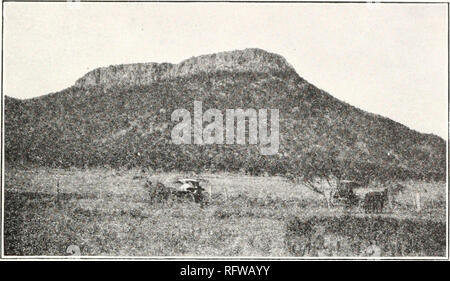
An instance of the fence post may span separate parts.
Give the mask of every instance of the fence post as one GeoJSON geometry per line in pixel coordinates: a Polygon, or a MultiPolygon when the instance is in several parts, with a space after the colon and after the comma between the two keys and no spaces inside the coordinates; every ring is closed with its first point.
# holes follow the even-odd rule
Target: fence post
{"type": "Polygon", "coordinates": [[[228,201],[228,192],[226,186],[224,186],[225,200],[226,201],[228,201]]]}
{"type": "Polygon", "coordinates": [[[212,199],[212,188],[210,184],[208,186],[209,198],[210,203],[212,199]]]}
{"type": "Polygon", "coordinates": [[[418,192],[417,192],[415,194],[416,208],[417,212],[420,212],[421,210],[420,193],[418,192]]]}

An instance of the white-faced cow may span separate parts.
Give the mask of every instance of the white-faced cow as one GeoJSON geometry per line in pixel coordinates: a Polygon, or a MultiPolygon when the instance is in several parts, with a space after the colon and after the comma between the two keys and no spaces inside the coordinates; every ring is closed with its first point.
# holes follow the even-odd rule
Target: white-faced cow
{"type": "Polygon", "coordinates": [[[178,192],[185,193],[191,193],[196,203],[201,202],[202,202],[203,195],[202,192],[206,190],[204,188],[200,186],[200,180],[196,179],[178,179],[175,183],[181,184],[181,185],[177,187],[178,192]]]}

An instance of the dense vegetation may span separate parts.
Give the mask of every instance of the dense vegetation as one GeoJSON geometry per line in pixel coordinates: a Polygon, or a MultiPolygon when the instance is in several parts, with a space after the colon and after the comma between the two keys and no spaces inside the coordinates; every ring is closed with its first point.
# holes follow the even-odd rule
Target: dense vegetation
{"type": "Polygon", "coordinates": [[[407,219],[388,217],[360,217],[345,215],[344,216],[312,217],[307,219],[301,218],[293,218],[286,223],[286,246],[291,254],[298,256],[317,256],[321,250],[331,255],[336,254],[340,256],[357,256],[361,254],[371,255],[365,251],[373,244],[377,244],[384,256],[445,256],[446,236],[446,227],[445,222],[405,218],[407,219]]]}
{"type": "Polygon", "coordinates": [[[162,171],[215,171],[243,172],[254,175],[262,174],[312,177],[333,175],[341,178],[445,180],[446,168],[446,146],[444,140],[436,136],[419,133],[389,119],[362,111],[335,98],[305,81],[292,69],[285,67],[278,71],[223,71],[196,72],[189,75],[176,76],[146,84],[125,85],[119,84],[74,86],[57,93],[22,101],[5,96],[5,158],[8,164],[59,167],[107,166],[112,167],[145,167],[162,171]],[[203,112],[210,108],[223,110],[231,108],[275,108],[280,110],[280,148],[278,154],[269,156],[260,155],[258,145],[175,145],[171,143],[171,130],[175,124],[171,119],[171,114],[175,109],[184,108],[193,113],[194,101],[203,101],[203,112]]]}

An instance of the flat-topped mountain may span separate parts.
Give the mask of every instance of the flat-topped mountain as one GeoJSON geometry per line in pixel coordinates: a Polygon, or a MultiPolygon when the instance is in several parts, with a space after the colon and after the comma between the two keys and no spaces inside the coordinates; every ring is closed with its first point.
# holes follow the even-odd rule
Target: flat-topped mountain
{"type": "Polygon", "coordinates": [[[281,56],[258,49],[245,49],[190,58],[178,64],[160,63],[146,63],[113,66],[95,69],[81,78],[70,88],[33,99],[21,100],[5,97],[5,160],[12,165],[39,165],[65,167],[76,166],[106,166],[119,167],[145,166],[156,170],[239,171],[254,174],[302,174],[305,163],[340,167],[345,178],[398,179],[414,178],[446,180],[446,143],[442,138],[432,135],[419,133],[387,118],[361,110],[339,100],[314,86],[298,75],[289,63],[281,56]],[[174,110],[184,108],[193,113],[193,101],[202,101],[204,111],[211,107],[223,111],[231,108],[280,109],[280,148],[276,155],[261,155],[257,145],[176,145],[171,142],[171,130],[177,124],[171,121],[171,115],[174,110]]]}
{"type": "Polygon", "coordinates": [[[206,73],[211,73],[225,71],[237,73],[244,72],[259,72],[263,73],[286,72],[295,72],[285,59],[281,56],[258,49],[247,49],[240,51],[224,52],[196,57],[185,60],[178,64],[162,63],[144,63],[120,65],[98,68],[86,74],[75,83],[75,87],[108,86],[116,85],[125,86],[138,86],[149,85],[156,82],[206,73]]]}

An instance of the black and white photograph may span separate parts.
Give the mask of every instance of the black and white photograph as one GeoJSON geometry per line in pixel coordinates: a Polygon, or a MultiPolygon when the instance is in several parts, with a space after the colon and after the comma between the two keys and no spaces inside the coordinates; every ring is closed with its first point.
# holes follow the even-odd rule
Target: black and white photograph
{"type": "MultiPolygon", "coordinates": [[[[2,1],[1,133],[2,137],[1,176],[1,260],[166,260],[170,259],[193,260],[448,260],[448,150],[449,4],[445,2],[358,2],[194,1],[182,2],[129,1],[67,1],[52,2],[2,1]]],[[[176,274],[213,276],[219,269],[200,270],[186,267],[176,274]]],[[[244,275],[268,276],[271,266],[245,267],[244,275]]],[[[243,267],[222,267],[222,274],[242,274],[243,267]]]]}

